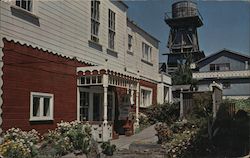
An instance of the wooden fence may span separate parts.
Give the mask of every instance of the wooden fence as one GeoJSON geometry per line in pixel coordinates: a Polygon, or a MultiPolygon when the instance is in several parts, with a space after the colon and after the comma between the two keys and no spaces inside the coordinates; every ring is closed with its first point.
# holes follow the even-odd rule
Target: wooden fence
{"type": "MultiPolygon", "coordinates": [[[[222,101],[222,90],[219,88],[215,86],[213,87],[212,85],[212,89],[209,91],[182,91],[180,94],[180,117],[181,119],[187,117],[188,114],[192,113],[193,109],[194,109],[194,105],[207,106],[212,106],[213,116],[215,119],[216,115],[216,114],[222,101]]],[[[230,108],[230,114],[232,114],[233,115],[235,110],[235,106],[232,105],[230,108]]]]}

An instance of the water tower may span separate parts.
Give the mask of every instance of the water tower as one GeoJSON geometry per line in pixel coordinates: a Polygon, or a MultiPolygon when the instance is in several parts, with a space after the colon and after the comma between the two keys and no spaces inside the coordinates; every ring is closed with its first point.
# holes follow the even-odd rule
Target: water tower
{"type": "Polygon", "coordinates": [[[203,25],[202,18],[197,8],[197,3],[190,1],[180,1],[173,4],[172,5],[172,11],[170,16],[167,12],[165,18],[165,20],[166,24],[170,27],[170,31],[169,36],[167,47],[168,47],[170,52],[163,55],[168,55],[168,59],[167,63],[168,67],[168,73],[172,74],[177,68],[178,64],[182,64],[187,62],[190,63],[194,62],[200,59],[205,57],[204,52],[200,51],[199,46],[198,38],[197,29],[203,25]]]}

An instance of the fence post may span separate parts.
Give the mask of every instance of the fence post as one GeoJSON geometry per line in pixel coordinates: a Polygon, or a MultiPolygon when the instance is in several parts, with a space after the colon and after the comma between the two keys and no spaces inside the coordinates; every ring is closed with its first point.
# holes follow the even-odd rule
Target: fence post
{"type": "Polygon", "coordinates": [[[216,118],[217,109],[216,106],[216,101],[215,94],[214,87],[212,87],[212,93],[213,107],[213,118],[216,118]]]}
{"type": "Polygon", "coordinates": [[[183,88],[181,88],[180,97],[180,120],[184,119],[183,118],[183,88]]]}

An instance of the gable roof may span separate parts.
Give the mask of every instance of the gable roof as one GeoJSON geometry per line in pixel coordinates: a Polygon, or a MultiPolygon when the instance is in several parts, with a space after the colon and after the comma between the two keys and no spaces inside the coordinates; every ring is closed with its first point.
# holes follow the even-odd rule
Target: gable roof
{"type": "Polygon", "coordinates": [[[159,40],[155,37],[150,34],[139,26],[137,25],[139,24],[137,24],[132,20],[128,18],[127,19],[127,23],[132,25],[137,28],[148,36],[154,40],[158,43],[161,41],[159,40]]]}
{"type": "Polygon", "coordinates": [[[226,49],[223,49],[219,51],[210,55],[207,57],[200,60],[196,62],[198,66],[198,67],[202,67],[208,63],[212,62],[213,61],[222,56],[226,56],[232,58],[243,62],[247,61],[250,62],[250,56],[246,55],[236,52],[226,49]]]}

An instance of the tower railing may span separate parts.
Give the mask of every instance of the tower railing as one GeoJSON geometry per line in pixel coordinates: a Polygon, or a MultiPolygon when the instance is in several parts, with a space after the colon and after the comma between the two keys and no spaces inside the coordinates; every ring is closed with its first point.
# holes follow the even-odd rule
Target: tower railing
{"type": "Polygon", "coordinates": [[[177,11],[173,13],[174,12],[165,12],[164,16],[164,20],[173,19],[183,18],[188,17],[198,16],[202,21],[203,19],[203,18],[198,9],[196,11],[189,9],[187,11],[183,12],[177,11]],[[177,12],[180,13],[182,13],[182,16],[174,17],[173,18],[173,14],[176,14],[177,12]],[[184,14],[185,12],[185,16],[184,14]]]}

